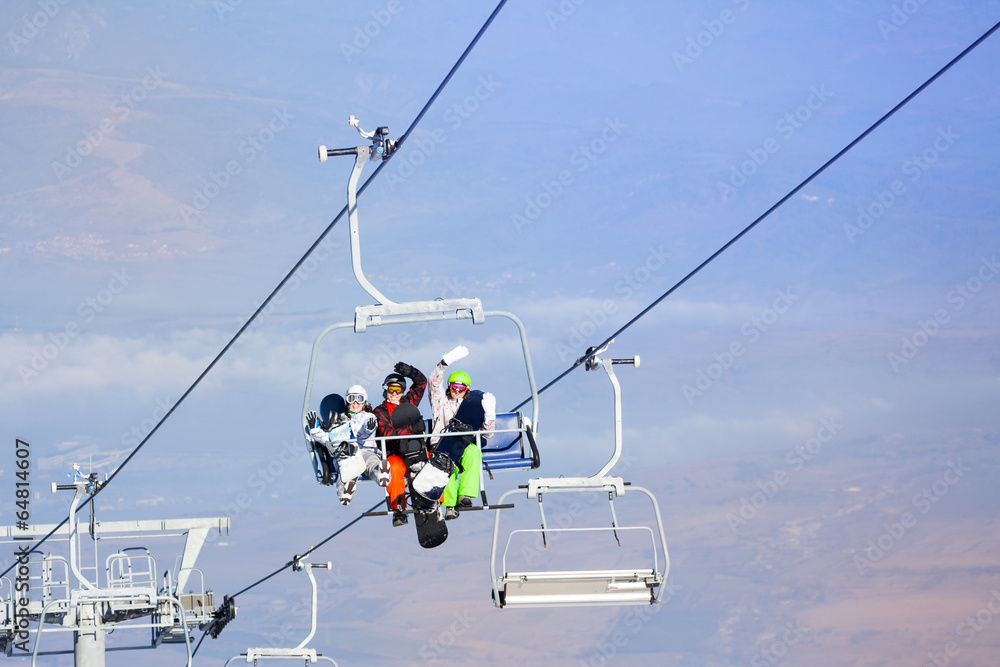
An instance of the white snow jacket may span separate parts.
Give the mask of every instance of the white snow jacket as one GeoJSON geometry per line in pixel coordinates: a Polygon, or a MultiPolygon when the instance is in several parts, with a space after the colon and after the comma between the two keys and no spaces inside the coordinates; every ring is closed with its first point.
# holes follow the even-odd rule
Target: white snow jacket
{"type": "Polygon", "coordinates": [[[310,429],[310,435],[314,441],[324,445],[337,444],[345,440],[355,440],[360,449],[367,449],[379,453],[376,441],[370,439],[375,433],[375,428],[369,429],[367,423],[370,419],[374,420],[375,418],[372,412],[364,411],[350,416],[350,421],[333,428],[328,432],[318,428],[310,429]]]}

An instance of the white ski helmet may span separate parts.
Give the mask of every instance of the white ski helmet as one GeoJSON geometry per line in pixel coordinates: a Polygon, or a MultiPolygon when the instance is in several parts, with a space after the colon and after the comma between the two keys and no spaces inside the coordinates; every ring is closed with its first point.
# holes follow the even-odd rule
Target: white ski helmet
{"type": "MultiPolygon", "coordinates": [[[[355,384],[348,388],[347,393],[347,397],[350,397],[353,394],[361,395],[363,403],[367,403],[368,399],[368,395],[365,389],[360,385],[355,384]]],[[[349,398],[348,398],[348,402],[350,402],[349,398]]]]}

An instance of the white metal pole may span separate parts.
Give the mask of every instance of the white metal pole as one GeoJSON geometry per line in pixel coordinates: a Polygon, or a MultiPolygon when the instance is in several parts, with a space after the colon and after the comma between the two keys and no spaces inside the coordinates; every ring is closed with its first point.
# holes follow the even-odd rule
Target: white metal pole
{"type": "Polygon", "coordinates": [[[99,625],[100,621],[98,611],[101,602],[83,603],[77,605],[78,621],[78,630],[74,632],[75,667],[105,667],[105,632],[99,625]]]}

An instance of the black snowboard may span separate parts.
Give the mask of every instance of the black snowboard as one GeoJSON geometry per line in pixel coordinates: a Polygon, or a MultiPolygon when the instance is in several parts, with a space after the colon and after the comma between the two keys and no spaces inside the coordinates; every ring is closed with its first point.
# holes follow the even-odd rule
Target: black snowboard
{"type": "Polygon", "coordinates": [[[442,512],[439,503],[433,503],[415,495],[414,502],[414,521],[420,546],[427,549],[436,547],[444,543],[448,536],[448,528],[442,512]]]}
{"type": "MultiPolygon", "coordinates": [[[[434,548],[444,543],[448,536],[448,528],[439,504],[413,493],[411,497],[411,504],[414,511],[413,515],[419,543],[423,548],[434,548]]],[[[404,403],[395,408],[392,415],[393,427],[415,435],[424,433],[424,424],[418,409],[412,404],[404,403]]],[[[422,442],[418,439],[401,441],[399,447],[405,461],[414,450],[423,451],[422,442]]]]}

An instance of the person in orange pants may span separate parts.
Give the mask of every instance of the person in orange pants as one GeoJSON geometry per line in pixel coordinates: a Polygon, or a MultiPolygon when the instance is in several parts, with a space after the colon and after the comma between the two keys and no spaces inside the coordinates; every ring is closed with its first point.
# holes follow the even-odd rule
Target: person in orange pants
{"type": "MultiPolygon", "coordinates": [[[[391,416],[397,406],[407,402],[417,407],[422,399],[427,385],[426,377],[418,369],[403,362],[398,362],[394,368],[394,372],[387,375],[383,383],[383,402],[372,411],[378,422],[376,437],[415,435],[413,429],[408,427],[398,428],[393,426],[391,416]],[[406,391],[406,381],[408,377],[412,382],[410,389],[406,391]]],[[[386,441],[386,450],[390,467],[390,480],[387,489],[391,507],[394,511],[393,526],[399,526],[407,523],[407,517],[401,510],[406,509],[406,466],[399,452],[399,440],[386,441]]]]}

